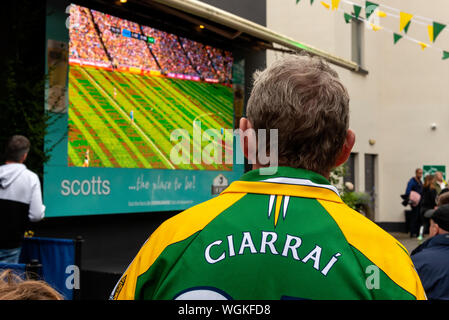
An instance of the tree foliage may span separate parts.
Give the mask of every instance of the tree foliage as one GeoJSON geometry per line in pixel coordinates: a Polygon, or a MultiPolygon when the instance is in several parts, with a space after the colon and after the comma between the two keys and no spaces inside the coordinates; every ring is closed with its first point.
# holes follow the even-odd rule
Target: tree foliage
{"type": "Polygon", "coordinates": [[[1,17],[2,21],[2,42],[5,47],[0,50],[0,134],[1,161],[5,161],[3,152],[7,139],[14,134],[20,134],[26,136],[31,141],[31,147],[26,164],[29,169],[35,172],[42,178],[43,172],[43,165],[48,159],[48,153],[44,149],[44,141],[48,124],[48,116],[44,110],[45,76],[44,68],[45,64],[45,1],[33,0],[26,1],[14,1],[2,3],[1,17]]]}

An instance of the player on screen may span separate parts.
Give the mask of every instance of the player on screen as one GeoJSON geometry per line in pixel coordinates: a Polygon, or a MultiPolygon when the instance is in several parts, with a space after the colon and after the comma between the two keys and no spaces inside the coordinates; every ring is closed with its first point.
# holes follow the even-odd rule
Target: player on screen
{"type": "Polygon", "coordinates": [[[134,113],[132,109],[130,112],[131,124],[134,124],[134,113]]]}
{"type": "Polygon", "coordinates": [[[90,159],[89,154],[89,149],[87,149],[85,153],[84,161],[83,163],[83,167],[89,167],[89,163],[90,159]]]}

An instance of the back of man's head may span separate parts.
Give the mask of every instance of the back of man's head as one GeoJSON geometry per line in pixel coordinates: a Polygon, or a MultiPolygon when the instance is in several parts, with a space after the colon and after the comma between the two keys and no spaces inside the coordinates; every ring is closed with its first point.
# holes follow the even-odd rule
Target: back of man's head
{"type": "Polygon", "coordinates": [[[337,73],[322,60],[316,57],[302,56],[290,56],[275,62],[262,72],[256,72],[254,84],[247,106],[247,117],[256,131],[260,129],[278,129],[278,165],[305,169],[321,173],[329,172],[333,167],[344,144],[349,124],[349,95],[339,78],[337,73]]]}
{"type": "Polygon", "coordinates": [[[449,232],[449,204],[444,204],[440,206],[435,210],[433,212],[430,216],[430,219],[434,221],[438,226],[441,229],[445,232],[449,232]]]}
{"type": "Polygon", "coordinates": [[[15,162],[22,162],[24,158],[24,155],[28,153],[30,148],[30,143],[28,139],[24,136],[20,135],[13,135],[8,141],[5,151],[5,157],[6,161],[15,162]]]}
{"type": "Polygon", "coordinates": [[[437,205],[440,206],[447,204],[449,204],[449,194],[448,189],[443,189],[443,190],[438,197],[438,201],[437,205]]]}

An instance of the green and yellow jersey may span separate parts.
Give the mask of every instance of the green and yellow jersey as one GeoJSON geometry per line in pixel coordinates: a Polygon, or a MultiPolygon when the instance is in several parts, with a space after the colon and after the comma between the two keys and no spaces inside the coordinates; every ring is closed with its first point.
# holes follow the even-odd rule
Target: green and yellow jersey
{"type": "Polygon", "coordinates": [[[343,203],[336,189],[322,176],[307,170],[279,167],[276,173],[269,176],[260,174],[258,170],[249,171],[240,180],[233,183],[217,197],[186,210],[163,223],[144,244],[112,292],[111,299],[235,299],[239,300],[316,299],[426,299],[422,285],[407,251],[399,242],[372,222],[343,203]]]}

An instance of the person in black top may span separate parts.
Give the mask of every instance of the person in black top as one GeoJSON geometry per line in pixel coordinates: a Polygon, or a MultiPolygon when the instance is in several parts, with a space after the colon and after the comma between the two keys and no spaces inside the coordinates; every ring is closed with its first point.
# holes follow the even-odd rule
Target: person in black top
{"type": "Polygon", "coordinates": [[[424,228],[423,229],[423,234],[429,234],[430,219],[425,217],[424,214],[427,210],[434,209],[436,206],[437,191],[435,187],[435,183],[436,179],[435,175],[430,174],[425,176],[424,181],[422,192],[422,197],[420,213],[421,224],[424,228]]]}
{"type": "Polygon", "coordinates": [[[415,176],[408,181],[407,186],[404,197],[407,201],[407,203],[411,205],[410,222],[410,237],[417,237],[419,233],[420,225],[420,215],[421,199],[416,203],[411,203],[411,195],[412,191],[417,193],[421,197],[422,197],[422,190],[423,184],[421,180],[423,175],[423,169],[417,168],[415,171],[415,176]]]}

